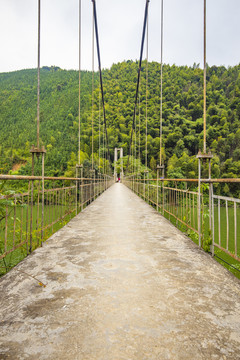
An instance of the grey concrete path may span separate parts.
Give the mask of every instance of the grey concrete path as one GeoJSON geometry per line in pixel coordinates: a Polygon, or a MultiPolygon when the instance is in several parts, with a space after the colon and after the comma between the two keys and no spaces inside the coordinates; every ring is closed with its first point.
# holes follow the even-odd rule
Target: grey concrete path
{"type": "Polygon", "coordinates": [[[76,360],[138,360],[163,359],[177,360],[220,359],[235,360],[240,359],[240,282],[196,246],[143,201],[121,184],[115,184],[92,204],[18,266],[0,280],[1,313],[0,322],[1,338],[0,343],[0,359],[25,360],[76,360]],[[31,275],[45,283],[47,287],[39,286],[38,281],[27,275],[31,275]]]}

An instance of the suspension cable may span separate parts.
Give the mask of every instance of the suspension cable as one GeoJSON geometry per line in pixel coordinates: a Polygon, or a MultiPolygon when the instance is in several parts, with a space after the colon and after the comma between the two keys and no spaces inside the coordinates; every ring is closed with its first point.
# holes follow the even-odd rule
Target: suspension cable
{"type": "Polygon", "coordinates": [[[103,174],[105,174],[105,141],[104,126],[104,121],[102,124],[103,141],[103,155],[102,153],[103,161],[103,174]]]}
{"type": "Polygon", "coordinates": [[[145,154],[145,165],[147,169],[148,161],[148,147],[147,143],[148,129],[148,59],[149,35],[149,21],[147,17],[147,33],[146,50],[146,132],[145,137],[146,135],[145,154]]]}
{"type": "MultiPolygon", "coordinates": [[[[141,71],[142,61],[144,45],[145,39],[146,27],[148,15],[148,9],[150,1],[151,0],[146,0],[145,12],[144,19],[143,29],[141,45],[140,56],[138,72],[137,88],[136,89],[135,101],[132,126],[130,141],[129,148],[129,153],[130,155],[132,141],[133,137],[133,132],[135,125],[136,112],[138,97],[139,86],[141,71]]],[[[129,165],[129,155],[128,157],[128,160],[127,169],[129,165]]]]}
{"type": "Polygon", "coordinates": [[[37,148],[39,151],[40,143],[39,139],[40,125],[40,40],[41,22],[41,0],[38,0],[38,76],[37,95],[37,148]]]}
{"type": "Polygon", "coordinates": [[[139,142],[138,151],[139,165],[138,172],[140,172],[141,155],[141,82],[139,82],[139,140],[138,138],[139,142]]]}
{"type": "Polygon", "coordinates": [[[162,99],[163,91],[163,0],[162,0],[161,5],[161,81],[160,100],[160,166],[162,166],[162,111],[163,103],[162,99]]]}
{"type": "Polygon", "coordinates": [[[203,148],[203,153],[206,154],[206,0],[204,0],[204,107],[203,111],[204,125],[204,131],[203,148]]]}
{"type": "Polygon", "coordinates": [[[94,127],[93,122],[94,124],[94,10],[93,8],[92,25],[92,169],[93,171],[94,163],[94,153],[93,155],[94,147],[94,127]]]}
{"type": "Polygon", "coordinates": [[[78,163],[80,166],[81,162],[81,155],[80,157],[81,149],[81,0],[79,0],[79,115],[78,113],[79,119],[79,142],[78,146],[79,148],[78,163]]]}
{"type": "Polygon", "coordinates": [[[134,159],[134,173],[136,173],[137,161],[137,123],[135,120],[135,147],[134,152],[135,150],[134,159]]]}
{"type": "Polygon", "coordinates": [[[100,170],[100,164],[101,150],[100,152],[101,144],[101,97],[100,86],[99,89],[99,166],[98,164],[100,170]]]}
{"type": "Polygon", "coordinates": [[[99,42],[98,27],[97,18],[96,5],[95,0],[92,0],[93,5],[93,9],[95,26],[96,43],[97,47],[98,62],[100,79],[101,91],[102,95],[102,99],[103,115],[105,128],[106,142],[108,157],[109,159],[109,150],[108,137],[107,130],[106,113],[105,108],[104,93],[103,89],[102,72],[101,66],[100,47],[99,42]]]}

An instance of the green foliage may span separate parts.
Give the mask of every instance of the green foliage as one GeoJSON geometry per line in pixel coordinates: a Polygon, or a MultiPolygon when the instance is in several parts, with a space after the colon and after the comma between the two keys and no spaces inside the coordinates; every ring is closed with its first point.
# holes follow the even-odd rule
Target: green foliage
{"type": "Polygon", "coordinates": [[[15,190],[5,189],[5,183],[3,182],[1,183],[0,181],[0,232],[2,228],[3,230],[5,225],[4,222],[5,217],[6,219],[7,213],[7,208],[8,210],[8,216],[11,216],[11,214],[14,208],[22,206],[21,201],[13,198],[13,195],[17,192],[13,191],[15,190]]]}
{"type": "MultiPolygon", "coordinates": [[[[22,204],[20,198],[15,198],[12,196],[16,193],[14,190],[6,189],[6,183],[2,182],[0,185],[0,232],[1,236],[0,241],[0,255],[4,253],[5,249],[4,239],[3,235],[5,231],[6,227],[6,222],[5,220],[7,217],[8,223],[14,221],[20,223],[20,219],[14,214],[13,216],[13,211],[18,208],[22,208],[27,206],[22,204]]],[[[7,259],[3,258],[0,264],[4,265],[2,268],[0,265],[0,275],[6,271],[11,268],[12,255],[10,254],[7,259]]],[[[15,239],[15,246],[20,240],[15,239]]],[[[15,231],[15,236],[17,233],[15,231]]]]}
{"type": "MultiPolygon", "coordinates": [[[[197,178],[196,153],[202,148],[203,134],[203,72],[196,63],[193,67],[170,65],[163,65],[163,137],[164,159],[167,177],[197,178]]],[[[47,149],[45,174],[51,176],[65,175],[72,176],[74,172],[74,163],[77,159],[78,145],[78,72],[61,70],[57,67],[42,67],[41,72],[41,90],[40,141],[47,149]]],[[[37,71],[33,69],[0,74],[0,173],[12,172],[31,175],[30,156],[30,145],[36,143],[37,83],[37,71]]],[[[240,65],[233,67],[207,67],[207,147],[214,153],[212,177],[240,177],[240,65]]],[[[125,157],[128,153],[131,132],[138,67],[138,62],[127,61],[113,65],[110,69],[104,69],[103,74],[110,155],[110,161],[113,161],[114,147],[123,147],[125,157]]],[[[148,167],[154,172],[159,161],[159,127],[160,109],[159,105],[160,91],[160,65],[153,61],[149,66],[148,111],[148,135],[147,140],[148,154],[148,167]]],[[[83,71],[81,83],[81,153],[82,161],[88,164],[91,159],[92,145],[92,132],[91,128],[92,116],[92,77],[91,72],[83,71]]],[[[141,105],[136,114],[136,126],[137,134],[132,137],[137,146],[137,158],[139,153],[139,140],[140,142],[140,161],[145,164],[146,98],[146,62],[143,62],[140,91],[141,105]],[[139,120],[141,129],[139,138],[139,120]]],[[[98,166],[99,140],[99,81],[97,73],[95,78],[94,105],[93,111],[94,121],[94,153],[95,165],[98,166]]],[[[100,148],[101,158],[106,149],[101,135],[100,148]]],[[[40,163],[35,174],[41,171],[40,163]]],[[[229,188],[230,192],[235,192],[234,188],[229,188]]],[[[100,111],[102,129],[102,112],[100,111]]],[[[225,186],[224,192],[229,191],[225,186]]]]}
{"type": "Polygon", "coordinates": [[[155,158],[152,156],[150,162],[150,167],[152,171],[156,171],[156,166],[157,166],[155,158]]]}

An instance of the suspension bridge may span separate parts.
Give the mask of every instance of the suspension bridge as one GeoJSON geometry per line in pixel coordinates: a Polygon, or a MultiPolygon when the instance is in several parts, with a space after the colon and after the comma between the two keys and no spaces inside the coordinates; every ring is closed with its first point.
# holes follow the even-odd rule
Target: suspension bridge
{"type": "MultiPolygon", "coordinates": [[[[142,60],[145,41],[148,37],[148,9],[150,1],[146,1],[135,102],[128,156],[128,163],[124,171],[122,162],[123,152],[121,148],[115,148],[114,177],[110,167],[110,157],[101,65],[96,4],[93,0],[93,46],[96,40],[101,93],[100,103],[103,113],[103,124],[99,124],[99,135],[106,149],[102,168],[96,170],[93,152],[93,135],[91,169],[85,169],[81,160],[81,0],[79,4],[79,121],[78,162],[76,166],[76,177],[47,177],[44,172],[45,147],[40,146],[40,4],[39,0],[38,25],[38,70],[37,145],[32,147],[32,176],[0,175],[0,179],[9,182],[25,182],[27,189],[25,193],[4,194],[0,196],[5,203],[4,229],[1,233],[2,251],[0,260],[6,273],[0,280],[1,318],[0,359],[137,359],[240,359],[240,284],[238,279],[213,258],[220,258],[238,271],[237,265],[240,261],[239,230],[239,199],[214,194],[214,183],[239,183],[240,179],[211,179],[211,155],[206,148],[206,46],[204,53],[204,132],[203,151],[198,153],[199,174],[198,179],[165,179],[162,149],[162,55],[160,85],[161,91],[159,131],[160,153],[156,179],[151,179],[147,170],[139,174],[138,162],[140,149],[138,145],[137,113],[142,60]],[[9,271],[11,267],[7,261],[15,255],[16,262],[26,258],[9,271]],[[35,176],[35,164],[41,160],[42,174],[35,176]],[[203,167],[208,169],[208,178],[202,178],[203,167]],[[116,164],[120,152],[120,167],[116,164]]],[[[147,110],[147,84],[146,80],[146,137],[145,160],[146,170],[148,165],[147,132],[148,117],[147,110]]],[[[203,12],[206,17],[206,0],[203,12]]],[[[163,0],[161,18],[163,25],[163,0]]],[[[206,45],[206,31],[203,32],[206,45]]],[[[93,84],[94,88],[94,67],[93,63],[93,84]]]]}

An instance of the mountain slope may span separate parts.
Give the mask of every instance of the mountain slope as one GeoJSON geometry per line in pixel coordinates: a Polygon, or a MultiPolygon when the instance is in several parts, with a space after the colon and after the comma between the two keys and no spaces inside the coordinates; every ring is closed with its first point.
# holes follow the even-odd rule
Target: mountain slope
{"type": "MultiPolygon", "coordinates": [[[[163,137],[165,162],[169,176],[179,176],[196,177],[197,173],[195,156],[202,147],[203,131],[203,72],[195,63],[193,67],[163,65],[163,137]]],[[[47,148],[46,165],[46,175],[62,175],[68,168],[69,160],[75,161],[73,154],[77,154],[78,142],[78,72],[61,70],[55,67],[42,67],[41,72],[41,98],[40,133],[41,143],[47,148]]],[[[213,169],[213,176],[240,176],[240,65],[233,67],[209,67],[207,71],[207,148],[214,152],[213,169]]],[[[7,173],[16,164],[28,162],[30,158],[30,144],[36,144],[37,75],[37,71],[34,69],[0,74],[0,172],[7,173]]],[[[113,161],[114,147],[123,147],[125,156],[128,151],[132,121],[137,78],[138,62],[126,61],[112,66],[109,70],[104,70],[103,75],[110,153],[113,161]]],[[[148,165],[154,169],[159,159],[160,86],[160,65],[154,62],[148,64],[148,92],[147,96],[148,110],[148,165]]],[[[81,100],[82,136],[81,147],[86,158],[91,156],[92,87],[92,73],[82,71],[81,100]]],[[[146,63],[143,63],[140,91],[141,153],[142,163],[145,158],[146,106],[146,63]]],[[[94,73],[94,152],[98,154],[99,102],[99,84],[98,73],[94,73]]],[[[30,168],[28,163],[20,172],[29,174],[30,168]]],[[[138,110],[136,120],[138,131],[139,117],[138,110]]]]}

